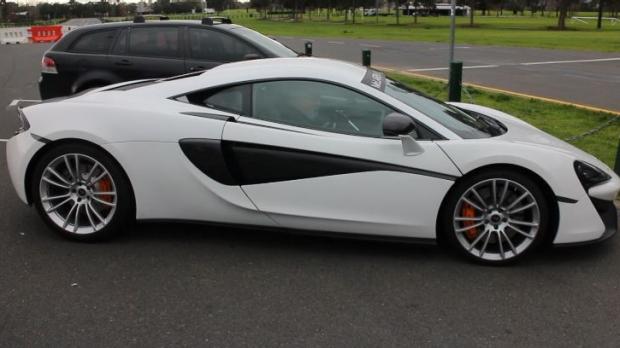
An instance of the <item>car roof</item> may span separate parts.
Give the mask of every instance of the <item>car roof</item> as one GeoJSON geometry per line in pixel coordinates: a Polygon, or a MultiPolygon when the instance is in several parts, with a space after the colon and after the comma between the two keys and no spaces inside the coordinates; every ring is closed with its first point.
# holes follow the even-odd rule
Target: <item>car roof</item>
{"type": "Polygon", "coordinates": [[[332,81],[352,86],[359,85],[369,68],[359,65],[334,59],[307,57],[298,57],[296,58],[275,58],[244,61],[224,64],[209,70],[199,75],[191,77],[176,79],[131,90],[132,93],[143,94],[165,98],[190,92],[222,85],[228,85],[252,81],[279,79],[306,79],[332,81]]]}
{"type": "Polygon", "coordinates": [[[213,25],[205,24],[198,20],[157,20],[155,21],[146,21],[142,23],[135,23],[132,21],[125,21],[99,24],[84,26],[70,31],[49,50],[54,51],[65,51],[74,41],[78,37],[82,34],[92,31],[110,29],[131,27],[172,26],[191,26],[212,28],[216,30],[228,31],[237,28],[241,28],[243,27],[235,24],[214,23],[213,25]]]}

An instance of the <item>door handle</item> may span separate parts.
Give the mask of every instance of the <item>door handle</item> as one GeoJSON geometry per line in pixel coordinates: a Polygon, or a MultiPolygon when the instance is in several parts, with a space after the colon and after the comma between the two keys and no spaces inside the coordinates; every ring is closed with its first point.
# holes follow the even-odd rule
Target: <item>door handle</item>
{"type": "Polygon", "coordinates": [[[191,67],[190,70],[192,72],[204,70],[205,70],[207,69],[203,66],[198,66],[194,67],[191,67]]]}
{"type": "Polygon", "coordinates": [[[122,66],[131,66],[133,63],[131,61],[127,60],[123,60],[116,62],[115,65],[122,66]]]}

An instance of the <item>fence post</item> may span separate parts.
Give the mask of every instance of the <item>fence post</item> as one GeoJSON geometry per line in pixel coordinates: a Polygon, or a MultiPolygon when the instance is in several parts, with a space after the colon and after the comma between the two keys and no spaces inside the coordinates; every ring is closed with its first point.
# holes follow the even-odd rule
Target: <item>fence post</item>
{"type": "Polygon", "coordinates": [[[371,65],[371,50],[366,48],[362,50],[362,65],[368,67],[372,66],[371,65]]]}
{"type": "Polygon", "coordinates": [[[620,175],[620,137],[619,139],[619,143],[616,156],[614,170],[616,174],[620,175]]]}
{"type": "Polygon", "coordinates": [[[461,95],[462,73],[463,63],[459,61],[453,61],[450,65],[449,93],[448,97],[448,101],[455,102],[461,102],[461,95]]]}
{"type": "Polygon", "coordinates": [[[308,56],[312,56],[312,42],[308,41],[306,41],[305,44],[305,55],[308,56]]]}

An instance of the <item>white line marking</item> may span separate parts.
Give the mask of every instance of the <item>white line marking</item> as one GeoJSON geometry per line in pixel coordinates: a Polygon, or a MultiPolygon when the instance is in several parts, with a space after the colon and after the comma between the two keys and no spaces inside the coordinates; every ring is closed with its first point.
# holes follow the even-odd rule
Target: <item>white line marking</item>
{"type": "Polygon", "coordinates": [[[0,139],[0,142],[8,142],[8,139],[0,139]]]}
{"type": "Polygon", "coordinates": [[[342,42],[328,41],[328,43],[332,44],[336,44],[343,45],[346,43],[342,42]]]}
{"type": "Polygon", "coordinates": [[[481,66],[463,66],[463,69],[470,69],[487,68],[496,68],[500,66],[498,65],[485,65],[481,66]]]}
{"type": "Polygon", "coordinates": [[[360,44],[360,46],[369,47],[376,48],[380,48],[381,46],[366,44],[360,44]]]}
{"type": "Polygon", "coordinates": [[[284,39],[292,40],[295,38],[291,37],[281,37],[284,39]]]}
{"type": "Polygon", "coordinates": [[[607,58],[603,59],[599,59],[579,60],[555,61],[539,62],[520,63],[520,65],[526,65],[524,66],[533,65],[557,64],[577,63],[598,62],[616,61],[620,60],[620,58],[607,58]]]}
{"type": "Polygon", "coordinates": [[[445,67],[443,68],[435,68],[417,69],[410,69],[406,71],[415,72],[432,71],[448,70],[450,68],[445,67]]]}
{"type": "Polygon", "coordinates": [[[300,40],[313,42],[316,40],[310,39],[303,39],[303,38],[300,40]]]}

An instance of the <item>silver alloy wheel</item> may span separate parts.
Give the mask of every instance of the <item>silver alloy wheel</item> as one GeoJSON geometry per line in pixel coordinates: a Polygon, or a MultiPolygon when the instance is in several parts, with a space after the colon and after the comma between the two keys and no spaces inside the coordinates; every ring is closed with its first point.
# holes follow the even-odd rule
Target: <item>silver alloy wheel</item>
{"type": "Polygon", "coordinates": [[[511,259],[527,250],[534,240],[539,230],[540,218],[540,211],[537,201],[530,191],[517,182],[511,180],[499,178],[494,178],[479,182],[467,190],[459,199],[453,215],[453,224],[457,239],[461,245],[466,251],[479,258],[490,261],[505,260],[511,259]]]}
{"type": "Polygon", "coordinates": [[[112,177],[104,166],[99,162],[91,157],[77,153],[70,153],[57,157],[44,169],[39,185],[39,189],[42,206],[49,218],[58,226],[68,232],[78,234],[90,234],[101,230],[110,222],[116,210],[117,202],[116,186],[112,177]]]}

